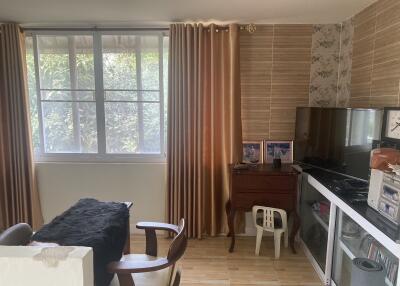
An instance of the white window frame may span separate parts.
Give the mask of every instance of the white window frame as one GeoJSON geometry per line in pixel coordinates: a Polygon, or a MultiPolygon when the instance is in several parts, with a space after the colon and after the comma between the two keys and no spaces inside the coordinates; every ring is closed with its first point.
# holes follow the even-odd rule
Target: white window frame
{"type": "MultiPolygon", "coordinates": [[[[95,31],[87,30],[72,30],[68,31],[62,30],[44,30],[26,31],[26,37],[32,37],[35,69],[36,90],[39,128],[40,151],[35,153],[35,162],[99,162],[122,163],[166,163],[166,148],[164,116],[165,101],[164,92],[163,64],[164,62],[163,38],[168,36],[168,31],[164,30],[127,30],[99,30],[95,31]],[[102,36],[108,35],[155,35],[159,37],[159,75],[160,117],[160,153],[155,154],[149,153],[106,153],[105,109],[104,104],[105,91],[103,81],[103,65],[102,42],[102,36]],[[45,153],[45,148],[44,139],[42,109],[40,78],[38,57],[37,36],[73,36],[86,35],[93,36],[93,47],[95,90],[96,116],[97,130],[97,141],[98,153],[45,153]]],[[[139,120],[139,129],[143,127],[143,122],[139,120]]],[[[138,87],[139,95],[141,92],[140,87],[138,87]]]]}

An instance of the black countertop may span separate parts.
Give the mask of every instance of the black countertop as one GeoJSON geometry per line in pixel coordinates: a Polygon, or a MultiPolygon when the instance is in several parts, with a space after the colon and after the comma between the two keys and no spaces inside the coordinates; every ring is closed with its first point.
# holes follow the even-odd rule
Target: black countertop
{"type": "Polygon", "coordinates": [[[340,199],[365,218],[372,224],[395,242],[400,243],[400,226],[393,223],[381,215],[368,205],[367,201],[369,184],[366,181],[352,178],[325,170],[317,168],[303,166],[303,172],[308,174],[317,180],[340,199]]]}

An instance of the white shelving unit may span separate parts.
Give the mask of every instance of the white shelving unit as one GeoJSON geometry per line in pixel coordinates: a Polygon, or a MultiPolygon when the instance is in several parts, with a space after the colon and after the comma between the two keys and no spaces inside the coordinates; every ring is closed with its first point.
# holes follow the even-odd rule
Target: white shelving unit
{"type": "MultiPolygon", "coordinates": [[[[319,216],[317,212],[313,211],[312,214],[316,220],[328,233],[327,255],[325,269],[321,269],[324,273],[324,277],[323,281],[324,285],[336,285],[331,277],[333,260],[333,249],[335,244],[336,210],[339,209],[353,220],[367,232],[396,258],[400,260],[400,245],[394,241],[381,231],[364,217],[357,212],[350,206],[325,187],[317,180],[308,174],[307,179],[309,184],[326,198],[330,203],[331,210],[330,214],[329,225],[319,216]]],[[[359,245],[352,245],[360,242],[356,240],[352,242],[345,238],[341,237],[337,243],[337,244],[350,259],[357,257],[358,253],[354,253],[356,249],[359,249],[359,245]]],[[[393,285],[386,277],[385,281],[387,286],[400,286],[400,272],[398,269],[397,274],[396,285],[393,285]]],[[[313,263],[314,267],[317,267],[315,260],[310,259],[311,263],[313,263]]],[[[302,242],[302,246],[306,248],[305,242],[302,242]]],[[[339,217],[340,221],[343,218],[339,217]]]]}

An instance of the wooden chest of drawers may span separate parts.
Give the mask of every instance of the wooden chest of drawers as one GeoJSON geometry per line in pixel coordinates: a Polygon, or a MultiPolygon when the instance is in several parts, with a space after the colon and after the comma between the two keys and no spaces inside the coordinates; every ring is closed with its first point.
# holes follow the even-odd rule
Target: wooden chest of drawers
{"type": "Polygon", "coordinates": [[[299,218],[296,211],[297,195],[297,179],[298,175],[297,171],[293,169],[291,165],[284,165],[279,169],[274,169],[272,165],[262,164],[243,170],[237,170],[230,166],[230,198],[226,205],[226,210],[228,218],[229,230],[229,235],[232,239],[229,251],[232,252],[234,249],[235,239],[234,220],[236,211],[250,211],[254,205],[268,206],[286,210],[288,214],[294,216],[294,221],[290,236],[290,245],[294,252],[294,237],[299,227],[299,218]]]}

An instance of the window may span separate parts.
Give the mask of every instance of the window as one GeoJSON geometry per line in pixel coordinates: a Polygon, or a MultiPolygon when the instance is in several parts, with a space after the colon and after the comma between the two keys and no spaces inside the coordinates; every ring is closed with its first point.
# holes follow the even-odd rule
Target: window
{"type": "Polygon", "coordinates": [[[65,32],[51,33],[39,32],[28,35],[26,39],[28,80],[30,99],[33,145],[38,159],[74,160],[85,159],[144,159],[152,158],[159,159],[164,157],[166,130],[166,91],[168,52],[168,37],[161,31],[154,31],[143,33],[119,33],[93,32],[73,33],[65,32]]]}

